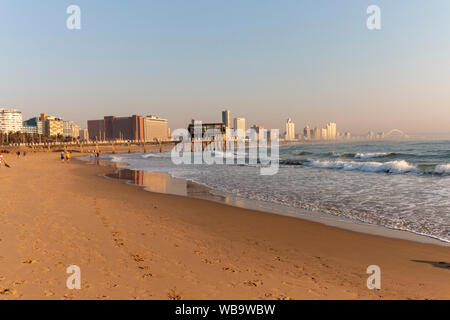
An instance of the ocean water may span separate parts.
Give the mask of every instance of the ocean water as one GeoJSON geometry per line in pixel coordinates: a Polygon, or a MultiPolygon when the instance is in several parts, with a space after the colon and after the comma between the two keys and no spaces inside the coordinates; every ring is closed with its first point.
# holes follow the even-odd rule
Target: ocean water
{"type": "Polygon", "coordinates": [[[278,174],[271,176],[261,176],[258,165],[230,165],[226,164],[202,165],[173,165],[170,153],[136,153],[101,156],[105,160],[128,163],[130,169],[170,173],[173,177],[187,179],[208,186],[214,192],[227,194],[256,201],[267,202],[292,208],[306,209],[318,215],[325,213],[395,229],[408,231],[450,242],[450,141],[428,142],[370,142],[327,144],[299,144],[280,147],[280,168],[278,174]]]}

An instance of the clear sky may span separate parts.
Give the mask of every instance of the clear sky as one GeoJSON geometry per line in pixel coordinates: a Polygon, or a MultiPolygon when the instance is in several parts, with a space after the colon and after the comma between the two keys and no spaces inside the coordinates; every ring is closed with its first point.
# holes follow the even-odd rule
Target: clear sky
{"type": "Polygon", "coordinates": [[[106,115],[155,114],[169,119],[171,129],[185,127],[192,118],[219,122],[221,109],[230,108],[233,117],[246,117],[248,125],[257,123],[269,128],[283,128],[287,117],[293,118],[298,128],[306,125],[321,126],[332,120],[338,123],[338,129],[359,133],[397,128],[410,133],[450,133],[450,0],[369,0],[270,0],[70,0],[0,0],[0,106],[14,107],[23,111],[25,119],[44,112],[86,125],[86,120],[100,118],[106,115]],[[366,8],[373,3],[381,7],[382,30],[371,31],[366,28],[366,8]],[[72,4],[80,5],[82,30],[71,31],[66,28],[66,8],[72,4]]]}

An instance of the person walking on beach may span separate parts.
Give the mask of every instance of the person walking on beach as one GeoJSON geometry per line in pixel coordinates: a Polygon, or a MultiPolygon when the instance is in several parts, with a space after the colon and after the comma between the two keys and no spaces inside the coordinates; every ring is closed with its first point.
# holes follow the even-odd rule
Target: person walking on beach
{"type": "Polygon", "coordinates": [[[66,159],[67,163],[70,163],[70,152],[67,152],[66,155],[66,159]]]}
{"type": "Polygon", "coordinates": [[[0,168],[2,164],[2,163],[8,168],[10,168],[10,166],[9,166],[4,158],[2,153],[0,153],[0,168]]]}
{"type": "Polygon", "coordinates": [[[61,161],[63,164],[65,160],[65,156],[64,152],[61,152],[61,161]]]}

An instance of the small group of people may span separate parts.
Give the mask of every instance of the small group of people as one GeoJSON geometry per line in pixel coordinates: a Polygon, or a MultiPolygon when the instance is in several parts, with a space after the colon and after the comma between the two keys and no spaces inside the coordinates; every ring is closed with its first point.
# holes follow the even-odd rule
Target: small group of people
{"type": "Polygon", "coordinates": [[[61,161],[63,164],[66,160],[67,163],[70,163],[70,156],[71,158],[70,152],[61,152],[61,161]]]}
{"type": "Polygon", "coordinates": [[[99,151],[87,151],[90,153],[90,157],[91,159],[93,158],[98,159],[100,158],[100,154],[99,151]]]}

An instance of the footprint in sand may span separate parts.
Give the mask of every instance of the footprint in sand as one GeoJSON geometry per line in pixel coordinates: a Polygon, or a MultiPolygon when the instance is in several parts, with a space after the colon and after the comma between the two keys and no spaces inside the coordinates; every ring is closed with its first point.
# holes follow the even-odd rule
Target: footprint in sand
{"type": "Polygon", "coordinates": [[[46,291],[45,292],[45,296],[50,297],[48,296],[53,296],[54,294],[55,293],[49,290],[48,290],[46,291]]]}
{"type": "Polygon", "coordinates": [[[15,295],[17,291],[15,289],[3,288],[0,287],[0,295],[15,295]]]}
{"type": "Polygon", "coordinates": [[[271,293],[266,293],[265,296],[265,298],[276,300],[293,300],[290,297],[282,294],[281,295],[277,295],[277,296],[271,293]]]}
{"type": "Polygon", "coordinates": [[[175,288],[171,289],[168,294],[168,298],[171,300],[181,300],[182,298],[180,294],[178,293],[177,292],[176,286],[175,288]]]}
{"type": "Polygon", "coordinates": [[[28,264],[34,264],[39,262],[38,260],[28,259],[24,261],[21,263],[28,264]]]}
{"type": "Polygon", "coordinates": [[[231,267],[223,267],[223,271],[226,271],[231,273],[235,273],[237,271],[231,267]]]}
{"type": "Polygon", "coordinates": [[[140,262],[144,262],[145,260],[138,254],[131,254],[131,256],[134,261],[139,263],[140,262]]]}
{"type": "Polygon", "coordinates": [[[64,294],[63,298],[66,299],[70,300],[74,299],[74,296],[71,294],[64,294]]]}
{"type": "Polygon", "coordinates": [[[124,242],[124,240],[120,238],[120,233],[117,231],[113,231],[112,233],[113,239],[116,245],[116,246],[120,247],[125,245],[124,242]]]}
{"type": "Polygon", "coordinates": [[[257,287],[262,286],[263,282],[260,280],[249,280],[245,282],[244,281],[244,285],[252,287],[257,287]]]}
{"type": "Polygon", "coordinates": [[[150,270],[150,266],[139,266],[139,269],[144,270],[150,270]]]}

